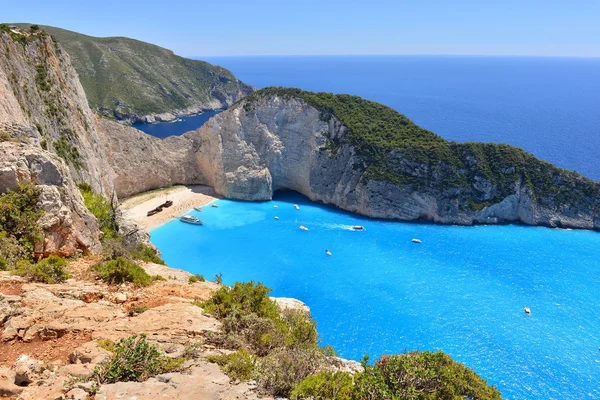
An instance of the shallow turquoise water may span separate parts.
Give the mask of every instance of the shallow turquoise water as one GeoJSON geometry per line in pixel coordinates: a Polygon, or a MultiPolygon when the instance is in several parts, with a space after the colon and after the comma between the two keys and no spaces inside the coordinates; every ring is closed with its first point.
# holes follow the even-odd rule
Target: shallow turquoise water
{"type": "Polygon", "coordinates": [[[507,399],[600,399],[600,234],[596,232],[513,226],[487,226],[465,227],[379,221],[364,218],[310,202],[298,194],[280,193],[273,202],[255,203],[218,200],[219,208],[205,207],[202,213],[190,212],[204,220],[205,226],[188,225],[175,220],[151,232],[151,240],[160,250],[169,265],[211,277],[222,271],[225,283],[252,280],[260,281],[273,288],[273,295],[299,298],[310,306],[324,344],[332,344],[342,357],[359,359],[366,353],[372,357],[409,350],[442,350],[469,366],[499,388],[507,399]],[[365,232],[352,232],[348,227],[356,224],[367,227],[365,232]],[[531,307],[532,316],[524,316],[524,305],[531,307]],[[420,245],[409,242],[414,236],[424,241],[420,245]],[[307,226],[309,231],[298,230],[300,224],[307,226]],[[300,211],[293,208],[294,202],[300,205],[300,211]],[[324,249],[329,249],[333,255],[327,256],[324,249]]]}

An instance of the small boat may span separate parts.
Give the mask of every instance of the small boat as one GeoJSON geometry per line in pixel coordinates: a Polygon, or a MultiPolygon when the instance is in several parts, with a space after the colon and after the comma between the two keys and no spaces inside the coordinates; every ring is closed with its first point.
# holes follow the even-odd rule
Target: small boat
{"type": "Polygon", "coordinates": [[[218,208],[218,204],[214,203],[213,204],[212,202],[211,207],[216,208],[218,208]]]}
{"type": "Polygon", "coordinates": [[[303,225],[301,225],[300,224],[299,229],[306,231],[310,230],[309,229],[303,225]]]}
{"type": "Polygon", "coordinates": [[[413,238],[411,241],[411,242],[419,244],[423,242],[419,239],[413,238]]]}
{"type": "Polygon", "coordinates": [[[274,205],[273,208],[278,208],[278,206],[276,205],[274,205]]]}
{"type": "Polygon", "coordinates": [[[164,208],[168,208],[172,206],[173,205],[173,201],[169,200],[167,201],[161,205],[164,208]]]}
{"type": "Polygon", "coordinates": [[[352,226],[351,229],[355,231],[364,231],[367,229],[363,226],[352,226]]]}
{"type": "Polygon", "coordinates": [[[194,210],[198,212],[202,212],[203,210],[201,206],[196,206],[195,205],[194,210]]]}
{"type": "Polygon", "coordinates": [[[150,211],[148,211],[147,216],[148,217],[152,216],[160,212],[161,211],[163,210],[161,209],[156,208],[150,211]]]}
{"type": "Polygon", "coordinates": [[[279,220],[279,217],[278,216],[274,216],[275,221],[276,220],[279,220]]]}
{"type": "Polygon", "coordinates": [[[329,256],[333,255],[332,254],[329,250],[325,250],[325,253],[329,256]]]}
{"type": "Polygon", "coordinates": [[[198,218],[194,216],[189,215],[185,215],[185,216],[180,217],[180,221],[191,224],[198,225],[203,225],[203,221],[198,218]]]}
{"type": "Polygon", "coordinates": [[[294,208],[297,210],[301,209],[300,208],[297,204],[294,204],[294,208]]]}
{"type": "Polygon", "coordinates": [[[530,315],[531,313],[531,312],[530,308],[526,306],[525,308],[524,306],[524,310],[525,314],[530,315]]]}

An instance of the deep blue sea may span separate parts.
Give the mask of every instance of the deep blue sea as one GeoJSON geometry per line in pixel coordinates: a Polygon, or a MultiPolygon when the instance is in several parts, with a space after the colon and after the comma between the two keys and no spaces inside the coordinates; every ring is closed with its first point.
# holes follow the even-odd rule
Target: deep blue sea
{"type": "Polygon", "coordinates": [[[156,137],[163,138],[176,135],[181,135],[189,131],[194,130],[200,127],[211,117],[220,111],[207,111],[200,114],[190,116],[180,117],[175,121],[169,122],[163,122],[150,124],[148,123],[137,123],[132,126],[136,128],[156,137]]]}
{"type": "Polygon", "coordinates": [[[353,94],[388,105],[406,115],[418,124],[448,139],[461,142],[468,141],[501,142],[521,147],[543,159],[596,180],[600,180],[600,159],[597,155],[600,148],[600,58],[504,57],[460,56],[278,56],[274,57],[210,57],[205,60],[228,68],[240,79],[258,88],[269,86],[299,87],[306,90],[353,94]]]}
{"type": "Polygon", "coordinates": [[[212,278],[216,273],[223,272],[225,284],[250,280],[261,281],[273,289],[273,295],[298,298],[310,306],[323,342],[334,346],[340,356],[358,360],[366,353],[372,357],[409,350],[442,350],[469,366],[501,390],[506,399],[600,399],[600,234],[596,232],[528,227],[515,225],[462,227],[372,220],[313,203],[293,192],[278,193],[274,201],[257,203],[218,200],[219,208],[205,207],[203,213],[189,212],[203,219],[204,226],[190,225],[174,220],[151,232],[151,240],[160,250],[168,265],[212,278]],[[365,233],[348,230],[351,225],[365,225],[365,233]],[[524,306],[531,307],[531,316],[524,315],[524,306]],[[411,243],[412,238],[421,238],[422,244],[411,243]],[[300,223],[308,227],[309,231],[298,230],[300,223]],[[300,205],[300,211],[293,208],[294,202],[300,205]],[[330,249],[332,256],[325,255],[325,249],[330,249]]]}

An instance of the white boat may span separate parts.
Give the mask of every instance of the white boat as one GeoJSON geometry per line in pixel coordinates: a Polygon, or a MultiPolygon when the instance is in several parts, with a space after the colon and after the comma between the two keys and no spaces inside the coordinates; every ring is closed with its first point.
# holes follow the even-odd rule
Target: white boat
{"type": "Polygon", "coordinates": [[[274,205],[273,208],[278,208],[278,206],[276,205],[274,205]]]}
{"type": "Polygon", "coordinates": [[[180,221],[191,224],[198,225],[203,225],[203,221],[198,218],[194,216],[189,215],[185,215],[185,216],[180,217],[180,221]]]}
{"type": "Polygon", "coordinates": [[[306,231],[310,230],[309,229],[303,225],[301,225],[300,224],[299,229],[306,231]]]}
{"type": "Polygon", "coordinates": [[[294,208],[297,210],[301,209],[300,208],[297,204],[294,204],[294,208]]]}
{"type": "Polygon", "coordinates": [[[196,206],[195,205],[194,210],[198,212],[202,212],[203,210],[201,206],[196,206]]]}
{"type": "Polygon", "coordinates": [[[211,207],[216,208],[218,208],[218,204],[214,203],[213,204],[212,202],[211,207]]]}
{"type": "Polygon", "coordinates": [[[423,242],[419,239],[413,238],[411,241],[411,242],[420,244],[421,243],[423,242]]]}
{"type": "Polygon", "coordinates": [[[275,221],[276,220],[279,220],[279,217],[278,216],[274,216],[275,221]]]}
{"type": "Polygon", "coordinates": [[[325,253],[329,256],[333,255],[332,254],[329,250],[325,250],[325,253]]]}
{"type": "Polygon", "coordinates": [[[531,313],[531,311],[529,307],[524,307],[524,310],[525,314],[530,315],[531,313]]]}
{"type": "Polygon", "coordinates": [[[367,229],[363,226],[352,226],[351,229],[355,231],[364,231],[367,229]]]}

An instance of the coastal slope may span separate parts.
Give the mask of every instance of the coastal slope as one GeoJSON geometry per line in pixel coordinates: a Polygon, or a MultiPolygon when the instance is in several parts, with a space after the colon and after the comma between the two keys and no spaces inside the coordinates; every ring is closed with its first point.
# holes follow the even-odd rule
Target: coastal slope
{"type": "MultiPolygon", "coordinates": [[[[202,111],[226,108],[244,96],[252,93],[253,88],[239,80],[227,69],[202,61],[189,59],[175,55],[172,51],[152,44],[124,37],[114,37],[98,38],[50,26],[43,26],[42,29],[57,39],[69,55],[85,90],[91,108],[105,116],[131,122],[141,121],[146,122],[173,120],[179,115],[194,114],[202,111]]],[[[27,28],[30,24],[16,24],[27,28]]]]}

